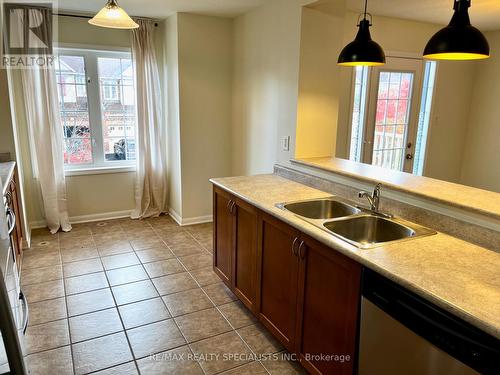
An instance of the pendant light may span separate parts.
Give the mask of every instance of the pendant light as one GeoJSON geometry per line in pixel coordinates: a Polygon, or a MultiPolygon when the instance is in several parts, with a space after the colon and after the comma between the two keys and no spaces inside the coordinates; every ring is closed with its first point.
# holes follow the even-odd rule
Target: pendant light
{"type": "Polygon", "coordinates": [[[490,49],[487,40],[481,31],[471,25],[468,9],[471,5],[471,0],[454,0],[454,13],[448,26],[440,30],[430,39],[425,48],[423,57],[427,59],[444,60],[475,60],[488,58],[490,54],[490,49]]]}
{"type": "Polygon", "coordinates": [[[122,8],[118,6],[116,0],[108,0],[105,6],[91,19],[88,22],[93,25],[102,27],[120,29],[134,29],[139,27],[139,25],[131,19],[128,15],[122,8]]]}
{"type": "Polygon", "coordinates": [[[338,65],[345,66],[377,66],[384,65],[386,61],[384,52],[380,45],[373,41],[370,34],[369,27],[371,26],[371,22],[367,18],[367,0],[365,0],[365,4],[363,18],[358,25],[359,29],[354,41],[345,46],[341,52],[338,59],[338,65]]]}

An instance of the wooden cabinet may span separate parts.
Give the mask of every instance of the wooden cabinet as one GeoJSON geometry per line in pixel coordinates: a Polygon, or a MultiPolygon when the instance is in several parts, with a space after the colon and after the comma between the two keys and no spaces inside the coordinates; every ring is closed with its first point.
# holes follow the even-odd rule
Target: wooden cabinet
{"type": "Polygon", "coordinates": [[[256,208],[236,198],[233,205],[234,225],[234,244],[232,256],[232,286],[234,292],[239,298],[250,310],[255,311],[256,291],[257,277],[256,279],[257,247],[258,213],[256,208]]]}
{"type": "Polygon", "coordinates": [[[213,198],[214,228],[214,250],[213,263],[214,271],[217,273],[224,283],[231,287],[232,261],[232,252],[234,240],[233,236],[234,232],[233,225],[234,224],[233,215],[231,209],[232,201],[230,195],[221,189],[214,189],[213,198]]]}
{"type": "Polygon", "coordinates": [[[248,308],[252,310],[262,323],[287,349],[297,355],[301,363],[311,374],[353,374],[356,361],[356,344],[360,299],[361,266],[353,260],[307,236],[296,229],[219,188],[214,187],[214,270],[248,308]]]}
{"type": "Polygon", "coordinates": [[[16,261],[19,268],[21,263],[23,240],[22,212],[20,199],[18,191],[18,185],[17,168],[14,168],[14,172],[11,179],[8,183],[6,192],[5,193],[5,199],[8,209],[11,210],[14,215],[15,219],[15,227],[11,235],[11,239],[13,248],[16,255],[16,261]]]}
{"type": "Polygon", "coordinates": [[[289,351],[293,351],[295,343],[296,310],[299,263],[299,259],[296,255],[299,232],[291,227],[272,217],[264,214],[261,223],[261,243],[259,269],[259,317],[262,322],[281,342],[289,351]]]}
{"type": "Polygon", "coordinates": [[[250,310],[255,311],[256,287],[257,235],[257,217],[258,209],[236,198],[224,191],[216,188],[214,192],[214,255],[213,262],[214,270],[250,310]]]}
{"type": "Polygon", "coordinates": [[[296,345],[295,350],[301,362],[311,373],[320,374],[353,374],[356,346],[356,337],[360,296],[361,266],[345,256],[308,237],[303,235],[299,247],[300,268],[299,275],[296,345]]]}

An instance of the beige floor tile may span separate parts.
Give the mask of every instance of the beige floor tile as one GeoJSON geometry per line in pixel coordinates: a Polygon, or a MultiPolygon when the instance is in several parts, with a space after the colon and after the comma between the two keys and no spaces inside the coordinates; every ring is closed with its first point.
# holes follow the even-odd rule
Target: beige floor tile
{"type": "Polygon", "coordinates": [[[106,256],[127,253],[132,252],[133,250],[130,244],[127,240],[120,240],[122,241],[117,241],[115,242],[98,245],[98,251],[101,256],[106,256]]]}
{"type": "Polygon", "coordinates": [[[159,277],[152,280],[156,288],[161,295],[165,295],[186,290],[191,289],[199,287],[198,286],[193,278],[186,272],[159,277]]]}
{"type": "Polygon", "coordinates": [[[70,318],[69,323],[71,338],[73,343],[90,339],[122,331],[123,329],[118,312],[116,308],[110,308],[112,309],[103,310],[70,318]]]}
{"type": "Polygon", "coordinates": [[[115,305],[112,294],[109,288],[68,296],[65,298],[67,299],[68,311],[69,316],[73,316],[92,312],[109,308],[114,307],[115,305]]]}
{"type": "Polygon", "coordinates": [[[67,317],[66,305],[66,301],[64,297],[52,299],[34,303],[30,301],[29,308],[29,325],[36,325],[56,320],[63,319],[67,317]]]}
{"type": "Polygon", "coordinates": [[[23,292],[26,296],[30,303],[62,297],[64,296],[64,288],[63,279],[34,284],[23,286],[23,292]]]}
{"type": "Polygon", "coordinates": [[[190,233],[186,231],[183,231],[179,232],[168,232],[168,234],[164,235],[164,240],[168,246],[173,245],[178,245],[182,243],[189,243],[193,241],[194,240],[190,233]]]}
{"type": "Polygon", "coordinates": [[[103,267],[99,258],[90,259],[69,263],[64,264],[63,267],[64,277],[72,277],[96,272],[103,271],[103,267]]]}
{"type": "Polygon", "coordinates": [[[29,269],[23,269],[21,275],[21,285],[37,284],[38,283],[55,280],[62,279],[62,266],[59,264],[55,265],[46,267],[29,269]]]}
{"type": "Polygon", "coordinates": [[[63,263],[73,262],[88,259],[100,257],[95,247],[90,247],[88,248],[75,249],[67,250],[61,250],[61,254],[63,263]]]}
{"type": "Polygon", "coordinates": [[[128,329],[170,318],[170,315],[161,298],[156,298],[125,305],[119,307],[119,311],[126,329],[128,329]]]}
{"type": "Polygon", "coordinates": [[[121,332],[118,333],[79,343],[72,345],[75,370],[77,375],[84,374],[103,369],[127,362],[133,360],[125,334],[121,332]]]}
{"type": "Polygon", "coordinates": [[[113,244],[121,241],[125,241],[124,233],[120,232],[116,232],[118,233],[109,233],[97,234],[93,235],[93,237],[94,241],[97,246],[104,246],[113,244]]]}
{"type": "Polygon", "coordinates": [[[283,350],[283,346],[260,324],[255,324],[236,330],[242,338],[252,350],[254,352],[260,354],[269,354],[276,353],[283,350]]]}
{"type": "Polygon", "coordinates": [[[52,234],[48,229],[49,228],[36,228],[31,231],[32,241],[37,240],[41,241],[46,240],[57,240],[59,236],[59,233],[52,234]]]}
{"type": "Polygon", "coordinates": [[[136,366],[134,362],[129,362],[124,364],[112,367],[101,371],[95,372],[91,375],[138,375],[138,372],[136,366]]]}
{"type": "Polygon", "coordinates": [[[148,276],[141,264],[133,266],[106,271],[107,276],[109,280],[110,285],[114,286],[134,282],[143,280],[148,279],[148,276]]]}
{"type": "Polygon", "coordinates": [[[192,353],[188,346],[184,346],[141,359],[137,362],[141,375],[160,375],[167,374],[190,375],[202,375],[203,372],[200,366],[194,358],[192,358],[192,353]]]}
{"type": "Polygon", "coordinates": [[[150,280],[141,281],[112,287],[112,291],[118,305],[121,305],[140,301],[156,297],[159,295],[150,280]]]}
{"type": "Polygon", "coordinates": [[[168,275],[185,271],[184,267],[181,264],[177,259],[169,259],[167,260],[163,260],[155,262],[149,263],[144,264],[144,267],[149,276],[152,278],[168,275]]]}
{"type": "Polygon", "coordinates": [[[152,230],[151,231],[153,234],[146,237],[131,236],[129,240],[131,245],[134,250],[142,250],[164,245],[164,243],[160,238],[156,236],[152,230]]]}
{"type": "Polygon", "coordinates": [[[175,321],[183,334],[189,342],[192,342],[220,334],[231,330],[230,326],[221,314],[214,308],[204,310],[180,316],[175,318],[175,321]]]}
{"type": "Polygon", "coordinates": [[[216,336],[191,344],[191,348],[194,354],[199,356],[202,358],[201,365],[206,374],[210,375],[242,365],[248,362],[252,355],[251,351],[247,347],[234,331],[217,336],[216,336]],[[231,358],[228,358],[227,354],[235,355],[231,358]]]}
{"type": "Polygon", "coordinates": [[[95,244],[93,239],[92,236],[88,236],[84,237],[81,237],[62,240],[60,242],[60,251],[80,250],[92,248],[95,248],[95,244]]]}
{"type": "Polygon", "coordinates": [[[132,253],[121,254],[102,257],[101,259],[105,269],[107,270],[125,267],[135,265],[140,263],[136,255],[132,251],[132,253]]]}
{"type": "MultiPolygon", "coordinates": [[[[233,369],[222,372],[221,374],[228,375],[266,375],[268,374],[267,370],[263,367],[263,365],[258,362],[253,362],[237,367],[233,369]]],[[[281,374],[284,375],[286,374],[281,374]]]]}
{"type": "Polygon", "coordinates": [[[287,352],[283,352],[269,358],[265,358],[262,363],[267,370],[272,374],[295,375],[305,375],[308,373],[296,362],[294,362],[285,357],[286,353],[287,352]]]}
{"type": "Polygon", "coordinates": [[[26,251],[23,256],[23,260],[22,265],[23,269],[37,268],[42,267],[46,267],[61,264],[61,259],[59,250],[49,249],[45,250],[35,249],[31,249],[33,250],[26,251]]]}
{"type": "Polygon", "coordinates": [[[25,343],[26,353],[29,354],[56,348],[70,344],[68,327],[68,323],[66,319],[55,321],[33,326],[29,326],[26,332],[24,343],[25,343]]]}
{"type": "Polygon", "coordinates": [[[33,354],[26,357],[26,363],[31,375],[73,375],[73,364],[70,346],[65,346],[51,350],[33,354]]]}
{"type": "Polygon", "coordinates": [[[73,277],[64,279],[66,291],[66,295],[68,295],[80,293],[106,288],[108,287],[108,283],[104,272],[99,272],[73,277]]]}
{"type": "Polygon", "coordinates": [[[181,244],[169,245],[169,246],[174,254],[178,257],[183,257],[189,255],[206,253],[206,250],[203,249],[201,245],[197,243],[193,240],[193,244],[181,244]]]}
{"type": "Polygon", "coordinates": [[[211,267],[213,262],[212,256],[207,253],[201,253],[199,254],[195,254],[186,256],[179,258],[180,262],[185,266],[188,271],[201,268],[211,267]]]}
{"type": "Polygon", "coordinates": [[[134,355],[136,359],[167,350],[183,345],[186,343],[179,330],[172,319],[170,319],[128,330],[127,333],[134,355]]]}
{"type": "Polygon", "coordinates": [[[147,263],[161,260],[174,258],[175,256],[166,245],[162,246],[149,249],[135,252],[139,258],[142,263],[147,263]]]}
{"type": "Polygon", "coordinates": [[[255,323],[258,321],[253,314],[239,301],[235,301],[224,305],[218,306],[220,311],[235,329],[241,328],[255,323]]]}
{"type": "Polygon", "coordinates": [[[203,287],[203,289],[208,295],[211,300],[217,305],[225,304],[238,299],[231,290],[222,282],[217,283],[208,285],[203,287]]]}
{"type": "Polygon", "coordinates": [[[196,288],[185,291],[164,296],[163,299],[172,315],[175,316],[186,314],[213,307],[212,303],[206,295],[201,288],[196,288]]]}
{"type": "Polygon", "coordinates": [[[201,286],[203,286],[216,283],[221,281],[221,280],[213,270],[211,266],[194,270],[190,271],[191,275],[196,279],[201,286]]]}

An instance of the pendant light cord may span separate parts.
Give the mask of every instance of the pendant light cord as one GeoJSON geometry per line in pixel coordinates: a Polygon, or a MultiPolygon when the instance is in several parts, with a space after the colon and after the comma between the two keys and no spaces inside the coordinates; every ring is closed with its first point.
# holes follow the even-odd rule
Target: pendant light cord
{"type": "Polygon", "coordinates": [[[364,15],[364,19],[366,19],[367,11],[367,4],[368,0],[365,0],[364,15]]]}

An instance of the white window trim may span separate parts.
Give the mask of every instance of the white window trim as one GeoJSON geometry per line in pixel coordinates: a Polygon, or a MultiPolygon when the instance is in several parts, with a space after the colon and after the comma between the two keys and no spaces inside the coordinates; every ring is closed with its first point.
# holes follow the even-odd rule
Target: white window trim
{"type": "Polygon", "coordinates": [[[97,61],[98,57],[112,57],[131,58],[131,50],[128,48],[112,48],[108,49],[103,46],[99,48],[81,45],[74,45],[70,47],[66,44],[59,44],[56,49],[57,53],[63,55],[83,56],[85,65],[87,80],[87,88],[88,108],[92,146],[92,157],[93,163],[89,164],[66,164],[64,167],[66,176],[84,175],[114,173],[135,171],[136,160],[114,160],[106,161],[104,155],[104,142],[102,122],[101,103],[101,96],[99,84],[97,61]],[[90,110],[95,107],[98,110],[90,110]]]}

